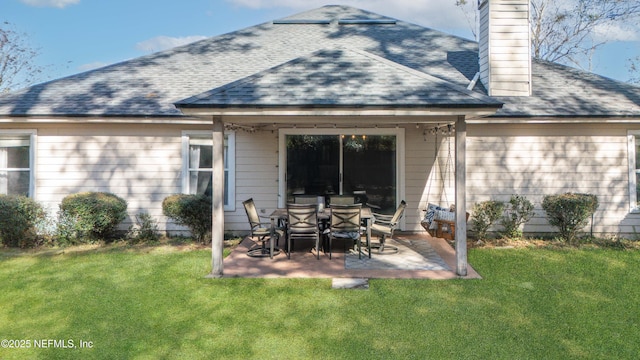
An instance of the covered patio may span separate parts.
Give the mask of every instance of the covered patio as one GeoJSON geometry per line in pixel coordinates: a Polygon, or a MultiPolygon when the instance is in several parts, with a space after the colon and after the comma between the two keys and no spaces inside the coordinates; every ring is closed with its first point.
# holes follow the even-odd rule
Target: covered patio
{"type": "MultiPolygon", "coordinates": [[[[447,124],[455,129],[455,199],[456,223],[455,252],[444,252],[445,247],[436,244],[435,248],[441,249],[443,256],[450,261],[450,277],[468,277],[466,230],[466,120],[493,115],[503,104],[490,97],[471,91],[474,81],[469,88],[462,87],[387,60],[371,53],[345,48],[318,51],[181,101],[174,104],[185,115],[211,119],[213,136],[213,188],[212,278],[230,275],[230,269],[223,270],[228,263],[232,266],[235,256],[223,263],[224,212],[223,208],[224,188],[224,128],[270,131],[281,135],[289,129],[302,133],[306,130],[311,134],[324,129],[331,131],[346,129],[351,132],[367,129],[378,131],[401,128],[398,136],[402,144],[406,135],[403,129],[428,125],[447,124]]],[[[285,178],[280,176],[277,191],[278,207],[286,206],[285,178]]],[[[401,181],[396,184],[395,206],[404,198],[405,184],[401,181]]],[[[281,158],[277,166],[282,174],[287,163],[281,158]]],[[[256,262],[245,264],[249,267],[267,265],[256,262]]],[[[269,267],[255,267],[260,271],[270,272],[269,267]]],[[[286,266],[274,273],[285,271],[286,266]]],[[[282,261],[273,259],[274,264],[282,261]]],[[[397,160],[403,163],[404,157],[397,160]]],[[[335,260],[331,263],[342,264],[335,260]]]]}
{"type": "Polygon", "coordinates": [[[420,279],[442,280],[463,278],[468,279],[478,279],[482,277],[470,266],[467,267],[467,275],[461,276],[456,273],[456,252],[444,239],[432,237],[426,233],[396,233],[391,243],[401,248],[397,254],[381,255],[374,254],[371,259],[366,256],[360,258],[344,244],[336,244],[331,261],[322,251],[319,260],[315,258],[315,250],[311,249],[310,243],[299,243],[289,260],[283,251],[272,259],[268,257],[248,257],[246,251],[255,243],[249,237],[245,238],[224,261],[224,277],[259,278],[342,278],[346,279],[361,278],[420,279]]]}

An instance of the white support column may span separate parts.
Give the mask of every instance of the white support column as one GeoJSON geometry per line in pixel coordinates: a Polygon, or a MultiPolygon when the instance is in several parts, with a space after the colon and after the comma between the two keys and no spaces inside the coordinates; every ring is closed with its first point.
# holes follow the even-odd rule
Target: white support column
{"type": "Polygon", "coordinates": [[[212,272],[207,276],[211,278],[220,278],[223,274],[224,223],[224,129],[224,125],[221,117],[213,116],[213,158],[212,195],[212,272]]]}
{"type": "Polygon", "coordinates": [[[466,124],[464,116],[459,116],[455,125],[455,161],[456,165],[455,180],[455,194],[456,222],[455,241],[456,263],[456,273],[460,276],[467,276],[467,233],[466,210],[466,124]]]}

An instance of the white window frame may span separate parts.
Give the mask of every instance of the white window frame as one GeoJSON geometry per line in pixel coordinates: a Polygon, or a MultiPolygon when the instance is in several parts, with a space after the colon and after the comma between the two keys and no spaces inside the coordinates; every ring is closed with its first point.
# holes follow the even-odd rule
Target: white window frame
{"type": "MultiPolygon", "coordinates": [[[[36,197],[35,175],[36,173],[36,160],[37,138],[37,130],[33,129],[23,129],[19,130],[15,129],[0,129],[0,137],[4,135],[17,136],[29,136],[30,143],[29,148],[29,165],[30,165],[28,197],[35,199],[36,197]]],[[[8,168],[4,170],[9,170],[8,168]]]]}
{"type": "MultiPolygon", "coordinates": [[[[235,175],[236,171],[235,160],[235,132],[226,130],[224,135],[227,141],[227,152],[226,161],[224,162],[225,172],[228,181],[225,185],[225,190],[227,194],[228,203],[224,203],[224,211],[235,211],[236,207],[235,194],[235,175]]],[[[182,191],[185,195],[190,193],[189,170],[189,139],[194,136],[200,137],[205,136],[213,137],[213,132],[208,130],[183,130],[182,134],[182,191]]]]}
{"type": "Polygon", "coordinates": [[[397,166],[396,173],[396,200],[398,203],[405,198],[405,185],[404,181],[405,177],[405,128],[330,128],[326,129],[306,128],[302,129],[290,128],[281,128],[279,131],[279,176],[278,207],[285,207],[286,197],[286,136],[289,135],[382,135],[391,135],[396,136],[396,162],[397,166]]]}
{"type": "Polygon", "coordinates": [[[640,130],[628,130],[628,152],[629,174],[629,189],[630,213],[640,213],[640,207],[638,206],[638,202],[636,186],[637,186],[636,174],[640,173],[640,169],[636,167],[640,164],[636,164],[636,136],[640,137],[640,130]]]}

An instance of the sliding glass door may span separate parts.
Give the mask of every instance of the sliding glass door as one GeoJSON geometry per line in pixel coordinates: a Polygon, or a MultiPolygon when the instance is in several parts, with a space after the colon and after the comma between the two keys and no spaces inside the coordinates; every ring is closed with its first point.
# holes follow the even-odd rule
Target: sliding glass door
{"type": "Polygon", "coordinates": [[[353,195],[357,202],[380,208],[384,212],[389,213],[394,211],[397,205],[399,171],[398,134],[393,131],[387,135],[381,131],[362,132],[334,131],[330,134],[324,134],[320,131],[310,134],[293,131],[281,135],[281,150],[286,155],[280,159],[285,171],[280,175],[286,184],[281,187],[287,202],[291,202],[296,195],[320,195],[328,199],[333,195],[353,195]]]}

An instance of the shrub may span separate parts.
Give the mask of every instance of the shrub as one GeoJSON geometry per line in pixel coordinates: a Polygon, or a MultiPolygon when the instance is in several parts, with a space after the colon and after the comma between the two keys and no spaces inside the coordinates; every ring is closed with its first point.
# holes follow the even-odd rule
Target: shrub
{"type": "Polygon", "coordinates": [[[33,247],[37,245],[38,241],[37,226],[46,219],[46,215],[41,205],[31,198],[19,195],[0,195],[0,240],[4,245],[12,247],[33,247]]]}
{"type": "Polygon", "coordinates": [[[472,228],[475,233],[478,240],[486,239],[487,233],[490,226],[498,220],[504,211],[504,203],[498,201],[491,200],[477,203],[473,207],[473,215],[472,228]]]}
{"type": "Polygon", "coordinates": [[[534,206],[530,201],[523,196],[517,195],[512,195],[505,209],[505,214],[502,219],[501,224],[504,229],[504,235],[510,238],[518,238],[522,237],[522,230],[520,229],[521,225],[529,221],[534,216],[534,206]]]}
{"type": "Polygon", "coordinates": [[[147,213],[139,213],[136,217],[136,224],[131,226],[129,229],[128,238],[133,242],[157,241],[159,239],[160,235],[159,235],[157,222],[147,213]]]}
{"type": "Polygon", "coordinates": [[[196,240],[205,243],[210,236],[212,225],[212,198],[204,195],[197,195],[177,194],[164,198],[162,206],[164,215],[174,220],[177,224],[187,226],[196,240]]]}
{"type": "Polygon", "coordinates": [[[116,229],[117,225],[125,219],[127,215],[127,204],[125,200],[111,193],[97,192],[84,192],[70,195],[64,198],[60,204],[59,221],[59,236],[64,239],[72,243],[88,241],[99,239],[106,239],[113,235],[116,229]]]}
{"type": "Polygon", "coordinates": [[[586,226],[590,217],[594,214],[599,205],[597,196],[590,194],[567,193],[558,195],[549,195],[545,196],[541,206],[546,211],[548,220],[551,225],[558,228],[562,239],[570,243],[575,241],[580,230],[586,226]]]}

